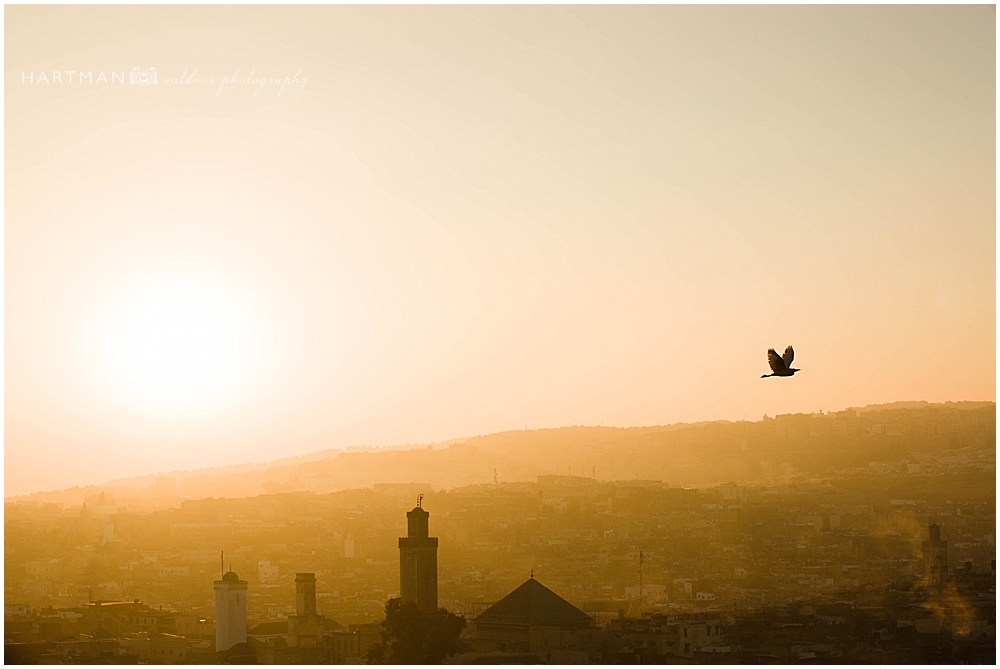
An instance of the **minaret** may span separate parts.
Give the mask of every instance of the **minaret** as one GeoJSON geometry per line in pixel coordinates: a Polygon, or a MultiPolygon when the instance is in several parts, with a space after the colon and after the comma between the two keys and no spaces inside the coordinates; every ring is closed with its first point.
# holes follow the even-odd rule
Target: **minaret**
{"type": "Polygon", "coordinates": [[[296,615],[288,617],[288,625],[289,635],[295,639],[291,645],[307,646],[315,644],[315,639],[308,641],[302,637],[321,637],[324,625],[324,617],[317,614],[316,599],[316,579],[314,573],[297,573],[295,581],[296,595],[296,615]]]}
{"type": "Polygon", "coordinates": [[[295,581],[296,589],[296,607],[297,615],[301,617],[313,617],[317,615],[316,606],[316,581],[314,573],[297,573],[295,581]]]}
{"type": "Polygon", "coordinates": [[[214,581],[215,601],[216,651],[224,651],[239,643],[246,643],[247,639],[246,599],[247,591],[247,581],[239,579],[238,575],[231,570],[222,575],[221,580],[214,581]]]}
{"type": "Polygon", "coordinates": [[[438,538],[429,536],[428,520],[430,514],[422,509],[422,495],[418,497],[416,508],[407,513],[408,536],[399,539],[400,559],[400,596],[404,602],[414,602],[423,612],[435,612],[438,607],[437,578],[437,558],[438,538]]]}

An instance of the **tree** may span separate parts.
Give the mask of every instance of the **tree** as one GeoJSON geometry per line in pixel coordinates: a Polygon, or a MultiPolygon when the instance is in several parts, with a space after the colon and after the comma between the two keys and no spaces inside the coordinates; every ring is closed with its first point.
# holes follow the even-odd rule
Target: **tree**
{"type": "Polygon", "coordinates": [[[391,598],[385,606],[386,617],[381,624],[381,641],[368,651],[368,664],[440,664],[446,657],[455,653],[459,637],[466,623],[465,619],[440,608],[432,613],[424,613],[412,602],[404,602],[399,598],[391,598]]]}

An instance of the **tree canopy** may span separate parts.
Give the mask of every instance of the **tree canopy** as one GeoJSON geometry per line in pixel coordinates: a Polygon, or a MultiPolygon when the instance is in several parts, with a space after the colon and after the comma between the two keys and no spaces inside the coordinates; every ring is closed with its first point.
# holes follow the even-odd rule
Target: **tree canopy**
{"type": "Polygon", "coordinates": [[[381,642],[372,646],[368,654],[368,664],[439,664],[448,656],[456,652],[459,636],[466,623],[465,619],[440,608],[432,613],[424,613],[412,602],[404,602],[399,598],[391,598],[385,605],[386,616],[381,625],[381,642]]]}

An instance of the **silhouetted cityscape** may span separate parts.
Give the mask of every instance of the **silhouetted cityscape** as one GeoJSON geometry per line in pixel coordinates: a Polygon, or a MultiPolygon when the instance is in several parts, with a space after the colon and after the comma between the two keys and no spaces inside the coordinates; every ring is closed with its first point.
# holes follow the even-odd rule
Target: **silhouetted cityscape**
{"type": "MultiPolygon", "coordinates": [[[[5,660],[9,662],[364,663],[380,640],[387,602],[398,597],[426,612],[442,607],[467,621],[448,663],[677,663],[844,662],[863,663],[992,662],[995,651],[995,404],[921,405],[784,417],[752,423],[716,423],[626,431],[575,428],[576,442],[551,431],[557,455],[574,457],[568,469],[591,475],[538,474],[530,481],[506,481],[483,456],[488,482],[443,486],[438,482],[384,483],[333,492],[294,491],[235,498],[184,499],[184,482],[164,477],[127,500],[101,490],[72,505],[30,498],[7,501],[5,524],[5,660]],[[760,470],[750,477],[693,485],[638,476],[608,480],[598,473],[634,445],[676,455],[682,471],[699,465],[690,453],[700,449],[708,473],[760,470]],[[712,465],[726,451],[732,456],[722,465],[712,465]]],[[[405,457],[410,451],[348,454],[306,463],[336,480],[337,466],[350,470],[357,457],[405,457]]],[[[468,442],[437,450],[417,449],[411,453],[450,463],[450,451],[474,448],[468,442]]],[[[541,438],[537,431],[495,436],[506,441],[541,438]]],[[[508,468],[530,467],[512,448],[508,468]]]]}

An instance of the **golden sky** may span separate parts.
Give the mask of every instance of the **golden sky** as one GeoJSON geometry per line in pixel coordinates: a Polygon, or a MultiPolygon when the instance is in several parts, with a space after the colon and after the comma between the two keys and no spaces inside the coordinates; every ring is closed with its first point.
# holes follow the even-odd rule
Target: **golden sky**
{"type": "Polygon", "coordinates": [[[5,10],[5,490],[8,495],[161,471],[274,459],[330,447],[428,442],[507,429],[589,424],[629,426],[819,411],[896,400],[995,400],[995,8],[991,6],[765,7],[355,7],[7,6],[5,10]],[[766,349],[792,343],[801,374],[767,380],[766,349]]]}

